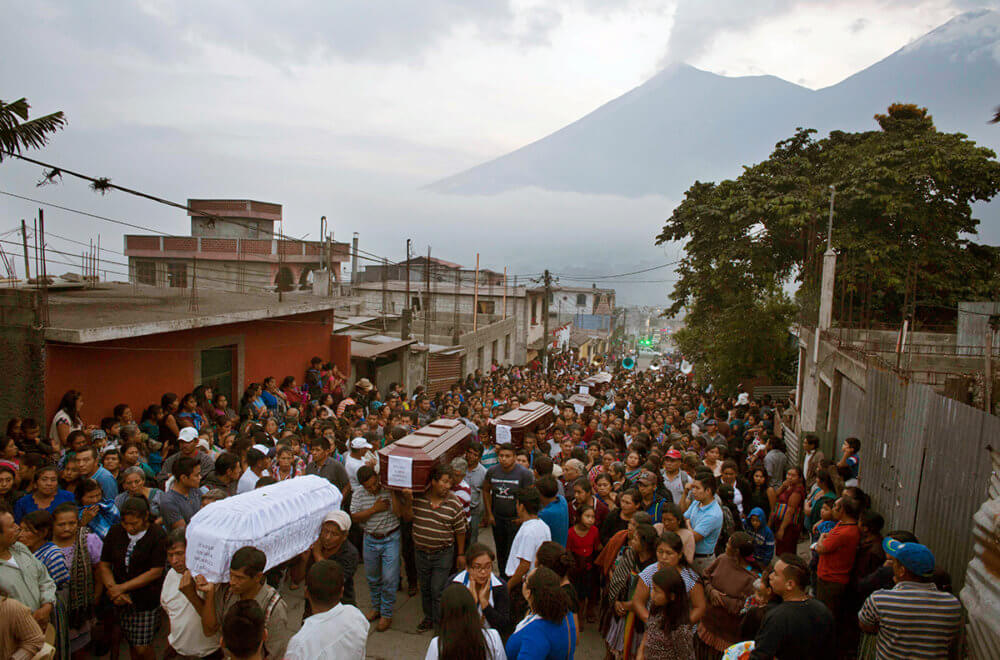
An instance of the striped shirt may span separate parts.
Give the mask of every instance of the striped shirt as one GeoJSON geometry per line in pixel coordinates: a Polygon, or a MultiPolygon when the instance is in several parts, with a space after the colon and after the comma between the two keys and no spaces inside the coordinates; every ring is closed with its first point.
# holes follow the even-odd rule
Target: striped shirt
{"type": "Polygon", "coordinates": [[[876,591],[867,599],[858,616],[861,623],[870,626],[877,626],[876,657],[880,660],[910,660],[948,657],[948,650],[958,637],[962,623],[962,610],[958,599],[949,593],[938,591],[934,583],[900,582],[893,589],[876,591]]]}
{"type": "Polygon", "coordinates": [[[352,492],[352,498],[349,513],[354,514],[373,507],[378,499],[386,500],[389,504],[389,508],[385,511],[379,512],[372,515],[361,525],[364,532],[370,534],[384,535],[399,527],[400,523],[399,519],[393,511],[391,506],[392,502],[390,493],[387,489],[383,488],[373,495],[367,488],[361,487],[352,492]]]}
{"type": "Polygon", "coordinates": [[[57,589],[62,587],[67,584],[70,578],[70,574],[65,557],[60,549],[51,542],[46,542],[34,552],[35,557],[45,566],[50,576],[56,584],[57,589]]]}
{"type": "Polygon", "coordinates": [[[471,513],[470,509],[471,505],[471,489],[468,483],[464,479],[460,482],[452,487],[452,491],[462,504],[466,517],[467,522],[471,519],[471,513]]]}
{"type": "Polygon", "coordinates": [[[466,517],[461,503],[455,495],[449,492],[447,496],[436,508],[432,506],[426,494],[415,495],[413,499],[413,539],[417,548],[426,552],[433,552],[445,549],[453,544],[457,534],[465,534],[467,527],[466,517]]]}
{"type": "Polygon", "coordinates": [[[492,445],[487,446],[483,445],[483,453],[480,462],[487,471],[492,467],[499,464],[496,446],[492,445]]]}

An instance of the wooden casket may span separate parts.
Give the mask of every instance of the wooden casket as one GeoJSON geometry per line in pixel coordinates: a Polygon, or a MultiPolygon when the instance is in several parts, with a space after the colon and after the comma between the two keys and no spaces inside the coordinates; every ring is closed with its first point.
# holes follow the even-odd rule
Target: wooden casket
{"type": "Polygon", "coordinates": [[[440,419],[383,448],[378,451],[381,483],[390,489],[397,490],[410,489],[414,492],[424,492],[429,484],[431,471],[434,465],[440,463],[448,463],[456,457],[463,456],[469,446],[472,432],[465,424],[458,420],[450,419],[440,419]]]}
{"type": "Polygon", "coordinates": [[[496,444],[511,443],[516,450],[523,447],[525,432],[533,432],[542,437],[554,421],[554,412],[552,407],[542,402],[534,401],[523,404],[519,408],[510,411],[496,419],[494,424],[489,425],[496,444]]]}
{"type": "Polygon", "coordinates": [[[605,372],[601,372],[582,380],[579,390],[579,394],[588,394],[597,397],[602,397],[607,390],[612,378],[611,374],[605,372]]]}
{"type": "Polygon", "coordinates": [[[573,406],[574,412],[577,414],[588,414],[592,413],[597,400],[595,397],[588,394],[578,393],[566,399],[565,403],[573,406]]]}

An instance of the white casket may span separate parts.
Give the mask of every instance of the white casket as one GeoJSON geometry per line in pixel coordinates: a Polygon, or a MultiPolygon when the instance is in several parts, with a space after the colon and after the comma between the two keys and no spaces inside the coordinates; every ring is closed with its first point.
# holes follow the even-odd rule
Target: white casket
{"type": "Polygon", "coordinates": [[[269,569],[303,552],[318,538],[323,518],[330,512],[341,508],[342,495],[337,487],[324,478],[314,475],[297,477],[212,503],[195,514],[186,529],[187,544],[186,565],[193,575],[203,575],[211,583],[229,582],[229,565],[234,552],[244,546],[254,546],[266,554],[269,569]]]}

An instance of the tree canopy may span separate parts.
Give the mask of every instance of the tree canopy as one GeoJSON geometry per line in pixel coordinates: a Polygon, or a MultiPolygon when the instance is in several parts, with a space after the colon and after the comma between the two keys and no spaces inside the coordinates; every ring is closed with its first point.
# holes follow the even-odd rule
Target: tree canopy
{"type": "Polygon", "coordinates": [[[787,330],[798,311],[808,324],[815,321],[819,266],[825,247],[831,185],[837,190],[832,244],[838,255],[837,286],[850,295],[869,291],[871,318],[884,323],[899,323],[904,316],[909,269],[916,267],[917,317],[928,321],[952,314],[959,301],[994,296],[1000,259],[997,249],[971,242],[979,221],[973,217],[971,203],[992,198],[1000,189],[1000,166],[993,151],[978,146],[963,134],[938,132],[925,108],[896,103],[875,118],[881,130],[853,133],[837,131],[820,140],[813,129],[798,129],[794,135],[778,143],[768,160],[745,168],[739,178],[715,183],[694,182],[657,237],[655,242],[685,241],[685,252],[672,295],[671,316],[686,310],[686,330],[677,338],[682,350],[723,386],[779,369],[787,362],[787,330]],[[799,305],[793,305],[786,291],[795,288],[799,305]]]}
{"type": "Polygon", "coordinates": [[[29,120],[29,105],[24,97],[9,103],[0,100],[0,163],[10,154],[20,154],[23,150],[40,148],[48,142],[49,136],[64,127],[67,122],[62,111],[29,120]]]}

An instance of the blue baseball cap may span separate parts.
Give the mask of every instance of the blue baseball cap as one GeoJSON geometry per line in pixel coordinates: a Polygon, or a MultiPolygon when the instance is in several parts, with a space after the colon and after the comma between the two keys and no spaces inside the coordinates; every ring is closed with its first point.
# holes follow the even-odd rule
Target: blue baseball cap
{"type": "Polygon", "coordinates": [[[917,543],[904,543],[891,538],[884,538],[883,543],[883,548],[886,554],[900,562],[908,570],[919,577],[932,577],[935,567],[935,559],[933,553],[924,545],[917,543]]]}

